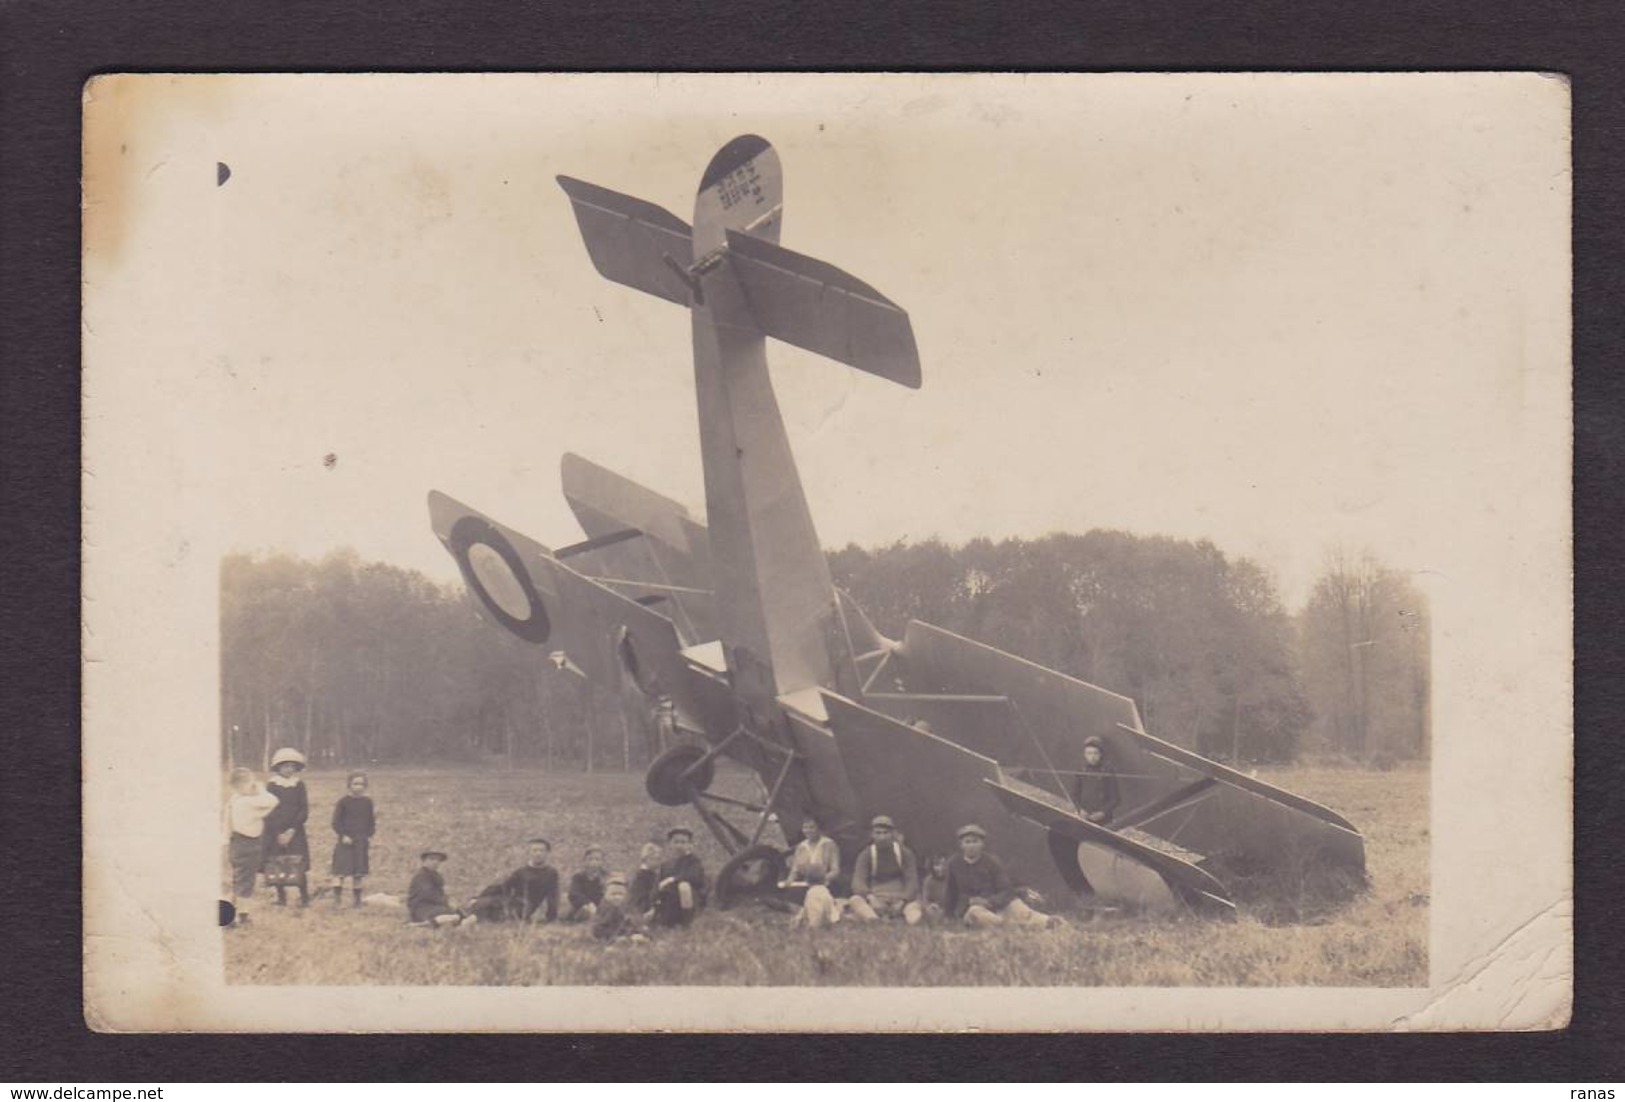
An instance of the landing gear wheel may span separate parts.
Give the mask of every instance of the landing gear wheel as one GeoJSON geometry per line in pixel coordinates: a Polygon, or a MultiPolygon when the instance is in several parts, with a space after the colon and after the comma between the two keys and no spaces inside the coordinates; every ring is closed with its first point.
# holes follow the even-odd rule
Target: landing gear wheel
{"type": "Polygon", "coordinates": [[[652,799],[665,806],[679,806],[690,803],[695,794],[707,790],[714,779],[714,759],[708,760],[691,774],[687,772],[704,758],[707,750],[697,745],[679,745],[664,751],[651,763],[646,774],[646,790],[652,799]]]}
{"type": "Polygon", "coordinates": [[[1073,891],[1087,895],[1094,895],[1094,889],[1083,872],[1079,862],[1079,847],[1077,842],[1055,830],[1050,830],[1047,836],[1048,848],[1057,869],[1065,882],[1073,891]]]}
{"type": "Polygon", "coordinates": [[[768,845],[758,844],[746,848],[726,862],[718,873],[715,884],[715,899],[719,909],[726,910],[749,898],[762,896],[775,891],[781,874],[783,855],[778,849],[768,845]]]}

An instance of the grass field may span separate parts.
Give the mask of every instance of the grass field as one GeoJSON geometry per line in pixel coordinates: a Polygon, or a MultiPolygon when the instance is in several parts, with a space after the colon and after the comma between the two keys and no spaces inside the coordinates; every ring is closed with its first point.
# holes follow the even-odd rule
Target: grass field
{"type": "MultiPolygon", "coordinates": [[[[251,902],[252,926],[224,930],[227,982],[247,984],[558,985],[712,984],[721,985],[1411,986],[1427,983],[1428,853],[1428,773],[1294,769],[1263,777],[1338,810],[1365,831],[1371,890],[1349,903],[1299,922],[1282,924],[1279,911],[1243,905],[1237,922],[1127,916],[1100,919],[1058,931],[929,929],[843,924],[816,933],[789,927],[789,917],[750,905],[728,912],[708,911],[687,931],[665,932],[648,945],[605,947],[576,926],[492,926],[439,930],[407,927],[402,910],[316,901],[309,910],[275,907],[262,887],[251,902]]],[[[371,776],[379,823],[366,890],[402,896],[422,848],[442,848],[452,856],[443,869],[453,901],[461,901],[523,862],[523,839],[539,833],[554,840],[554,862],[566,879],[589,840],[605,845],[611,869],[634,869],[639,846],[677,823],[696,827],[697,851],[713,874],[726,856],[686,809],[659,808],[644,795],[641,774],[554,774],[469,768],[379,769],[371,776]]],[[[345,779],[340,771],[311,771],[313,884],[324,882],[334,839],[327,822],[345,779]]]]}

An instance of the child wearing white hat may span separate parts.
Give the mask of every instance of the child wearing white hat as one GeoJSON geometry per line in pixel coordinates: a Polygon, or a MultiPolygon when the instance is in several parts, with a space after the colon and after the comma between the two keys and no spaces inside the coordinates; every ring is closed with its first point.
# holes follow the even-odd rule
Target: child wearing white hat
{"type": "Polygon", "coordinates": [[[264,868],[270,885],[275,888],[277,906],[286,906],[289,879],[298,887],[301,907],[309,906],[308,873],[310,854],[305,826],[309,813],[308,789],[298,776],[306,767],[306,757],[296,749],[284,747],[275,752],[271,764],[272,774],[267,783],[267,791],[278,799],[278,804],[265,819],[264,868]]]}

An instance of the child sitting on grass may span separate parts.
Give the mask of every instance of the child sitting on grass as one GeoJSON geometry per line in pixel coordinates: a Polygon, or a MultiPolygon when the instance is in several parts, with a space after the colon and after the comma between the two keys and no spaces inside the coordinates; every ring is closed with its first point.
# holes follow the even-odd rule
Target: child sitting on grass
{"type": "Polygon", "coordinates": [[[667,832],[667,857],[656,872],[653,915],[654,925],[665,927],[687,927],[706,903],[706,879],[701,861],[693,852],[693,834],[688,828],[676,827],[667,832]]]}
{"type": "Polygon", "coordinates": [[[526,844],[527,862],[503,880],[487,887],[469,904],[468,911],[485,922],[505,922],[541,923],[555,921],[558,915],[559,891],[558,872],[550,865],[551,843],[545,838],[532,838],[526,844]]]}
{"type": "Polygon", "coordinates": [[[946,916],[947,869],[949,860],[946,856],[938,855],[929,858],[927,865],[927,873],[921,880],[920,897],[924,904],[924,916],[926,921],[932,924],[940,923],[946,916]]]}
{"type": "Polygon", "coordinates": [[[408,893],[409,922],[416,925],[453,926],[460,924],[465,919],[461,912],[452,907],[447,896],[444,879],[438,870],[441,863],[449,858],[444,851],[426,850],[420,856],[421,865],[411,882],[408,893]]]}
{"type": "Polygon", "coordinates": [[[802,839],[794,849],[786,878],[777,885],[787,900],[801,904],[793,921],[794,925],[805,925],[812,929],[835,925],[841,919],[841,906],[829,888],[840,870],[840,852],[834,840],[825,835],[816,819],[810,815],[803,818],[802,839]]]}
{"type": "Polygon", "coordinates": [[[348,792],[336,804],[332,819],[332,828],[338,837],[333,854],[331,868],[335,907],[342,906],[343,883],[346,878],[351,880],[354,907],[362,906],[363,881],[369,871],[369,843],[375,829],[375,814],[372,800],[367,796],[368,778],[364,772],[357,771],[349,774],[347,782],[348,792]]]}
{"type": "Polygon", "coordinates": [[[584,867],[572,875],[567,891],[564,919],[570,922],[585,922],[592,921],[605,896],[605,878],[604,854],[601,846],[589,845],[584,852],[584,867]]]}
{"type": "Polygon", "coordinates": [[[629,886],[628,906],[639,915],[645,915],[653,909],[658,879],[657,871],[661,860],[661,846],[649,841],[641,847],[639,868],[635,873],[629,886]]]}
{"type": "Polygon", "coordinates": [[[644,924],[640,913],[629,907],[629,893],[627,881],[623,876],[613,875],[605,882],[603,897],[591,930],[595,940],[610,942],[627,941],[641,943],[648,940],[643,932],[644,924]]]}
{"type": "Polygon", "coordinates": [[[237,925],[246,925],[250,919],[242,902],[252,896],[263,858],[264,825],[267,815],[278,806],[277,797],[261,789],[250,769],[238,767],[231,770],[229,781],[232,793],[228,801],[229,856],[232,872],[232,901],[237,925]]]}

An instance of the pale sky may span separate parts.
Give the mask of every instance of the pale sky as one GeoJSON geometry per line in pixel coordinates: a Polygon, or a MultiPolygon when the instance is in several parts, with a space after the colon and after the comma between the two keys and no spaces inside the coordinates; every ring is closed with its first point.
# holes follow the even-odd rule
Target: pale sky
{"type": "Polygon", "coordinates": [[[700,173],[717,146],[755,131],[776,145],[785,173],[784,245],[845,268],[910,311],[925,383],[913,392],[778,343],[768,355],[818,530],[825,546],[1114,529],[1211,541],[1272,569],[1290,606],[1303,600],[1330,543],[1366,546],[1421,580],[1450,573],[1481,512],[1513,507],[1524,468],[1511,465],[1531,421],[1567,400],[1567,89],[1543,77],[1452,74],[1366,76],[775,77],[501,76],[184,77],[95,89],[122,125],[87,139],[87,285],[109,291],[107,313],[87,301],[87,361],[98,371],[166,364],[143,417],[155,439],[198,438],[197,447],[151,448],[152,461],[176,463],[177,487],[199,485],[226,547],[317,555],[340,545],[450,581],[456,568],[429,531],[424,496],[438,488],[556,547],[581,538],[559,490],[559,457],[573,450],[704,511],[687,322],[684,310],[601,279],[590,265],[557,173],[652,200],[688,221],[700,173]]]}

